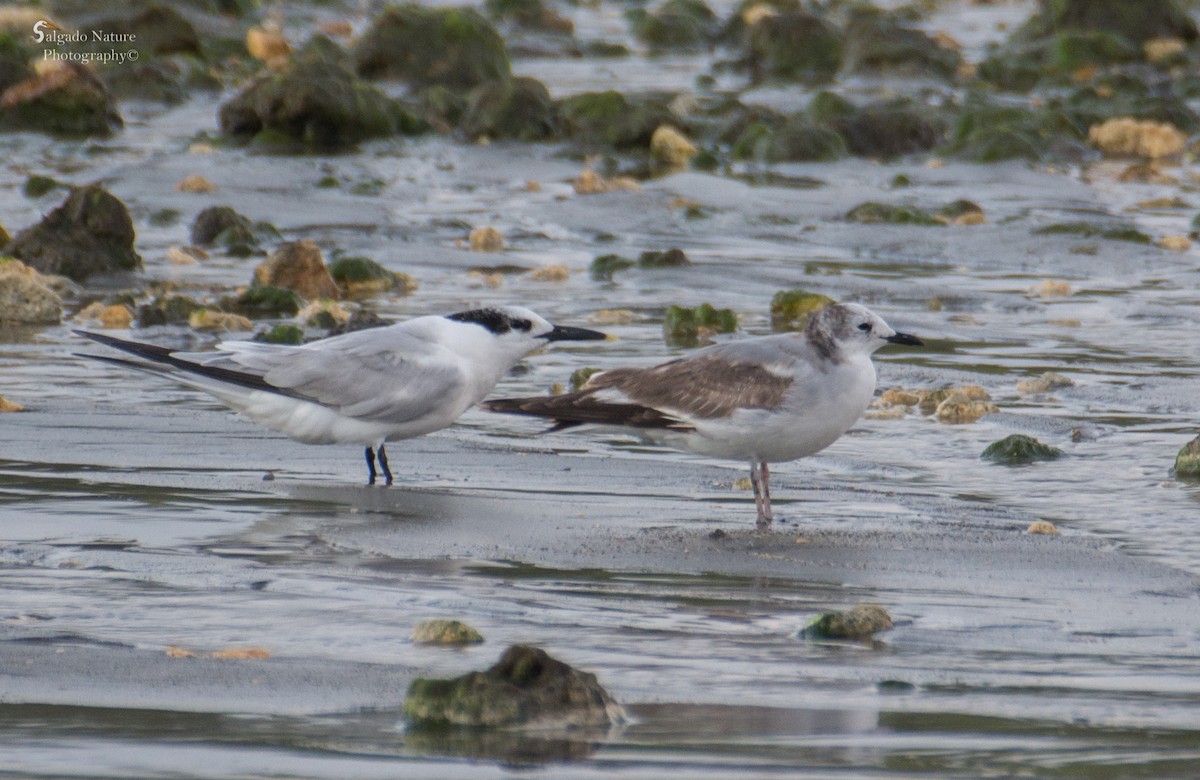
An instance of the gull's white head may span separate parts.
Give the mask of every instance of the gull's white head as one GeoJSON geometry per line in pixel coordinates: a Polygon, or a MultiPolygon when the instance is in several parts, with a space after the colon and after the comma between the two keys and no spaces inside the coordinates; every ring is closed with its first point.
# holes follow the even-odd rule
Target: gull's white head
{"type": "Polygon", "coordinates": [[[880,317],[862,305],[851,303],[842,303],[830,306],[814,314],[806,330],[810,343],[823,354],[832,359],[871,354],[887,343],[922,345],[920,339],[908,334],[896,332],[880,317]]]}

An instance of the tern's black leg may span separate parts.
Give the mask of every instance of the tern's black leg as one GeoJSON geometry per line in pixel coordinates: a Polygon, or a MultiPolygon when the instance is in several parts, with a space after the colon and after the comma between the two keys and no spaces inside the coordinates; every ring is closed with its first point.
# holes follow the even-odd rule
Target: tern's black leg
{"type": "Polygon", "coordinates": [[[390,470],[384,444],[381,444],[377,453],[378,461],[385,478],[385,485],[390,487],[393,483],[393,476],[390,470]]]}
{"type": "Polygon", "coordinates": [[[369,473],[368,485],[374,485],[376,480],[375,455],[373,448],[369,446],[365,448],[365,457],[369,473]]]}

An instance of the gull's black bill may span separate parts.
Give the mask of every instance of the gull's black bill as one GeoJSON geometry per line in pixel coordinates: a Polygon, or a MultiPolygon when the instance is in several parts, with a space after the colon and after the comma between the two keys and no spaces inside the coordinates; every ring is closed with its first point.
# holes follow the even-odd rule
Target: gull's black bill
{"type": "Polygon", "coordinates": [[[915,336],[908,334],[898,332],[893,335],[884,339],[889,343],[905,345],[921,346],[925,343],[915,336]]]}
{"type": "Polygon", "coordinates": [[[542,336],[547,342],[575,340],[577,341],[594,340],[605,340],[609,338],[607,334],[597,331],[582,328],[556,325],[553,330],[542,336]]]}

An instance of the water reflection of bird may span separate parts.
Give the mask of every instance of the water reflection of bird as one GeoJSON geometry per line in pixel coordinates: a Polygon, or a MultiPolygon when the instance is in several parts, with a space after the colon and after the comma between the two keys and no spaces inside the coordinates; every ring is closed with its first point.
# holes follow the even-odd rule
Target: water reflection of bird
{"type": "Polygon", "coordinates": [[[769,463],[792,460],[818,452],[833,443],[858,420],[872,398],[877,377],[871,355],[886,343],[922,345],[916,337],[894,331],[878,316],[859,304],[836,304],[816,313],[804,332],[753,338],[709,347],[684,358],[645,368],[618,368],[593,375],[581,391],[557,396],[492,400],[481,405],[493,411],[537,416],[555,420],[554,430],[588,423],[632,429],[652,440],[679,449],[713,457],[749,460],[760,529],[769,527],[773,519],[769,489],[769,463]]]}
{"type": "Polygon", "coordinates": [[[142,360],[90,355],[86,357],[157,373],[211,395],[256,422],[306,444],[353,443],[364,445],[371,485],[376,481],[376,459],[388,485],[393,482],[384,442],[419,436],[448,426],[464,412],[483,398],[519,360],[552,341],[605,339],[603,332],[555,325],[522,307],[500,307],[467,311],[444,316],[423,316],[385,327],[357,331],[299,346],[287,346],[245,341],[223,341],[213,352],[184,352],[84,331],[75,333],[134,355],[142,360]]]}

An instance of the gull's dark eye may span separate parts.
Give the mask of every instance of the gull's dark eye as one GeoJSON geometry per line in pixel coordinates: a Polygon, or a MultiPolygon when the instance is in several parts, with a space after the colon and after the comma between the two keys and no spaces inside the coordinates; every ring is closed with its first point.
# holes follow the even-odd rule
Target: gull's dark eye
{"type": "Polygon", "coordinates": [[[868,332],[871,330],[871,324],[863,322],[858,327],[859,331],[868,332]]]}

